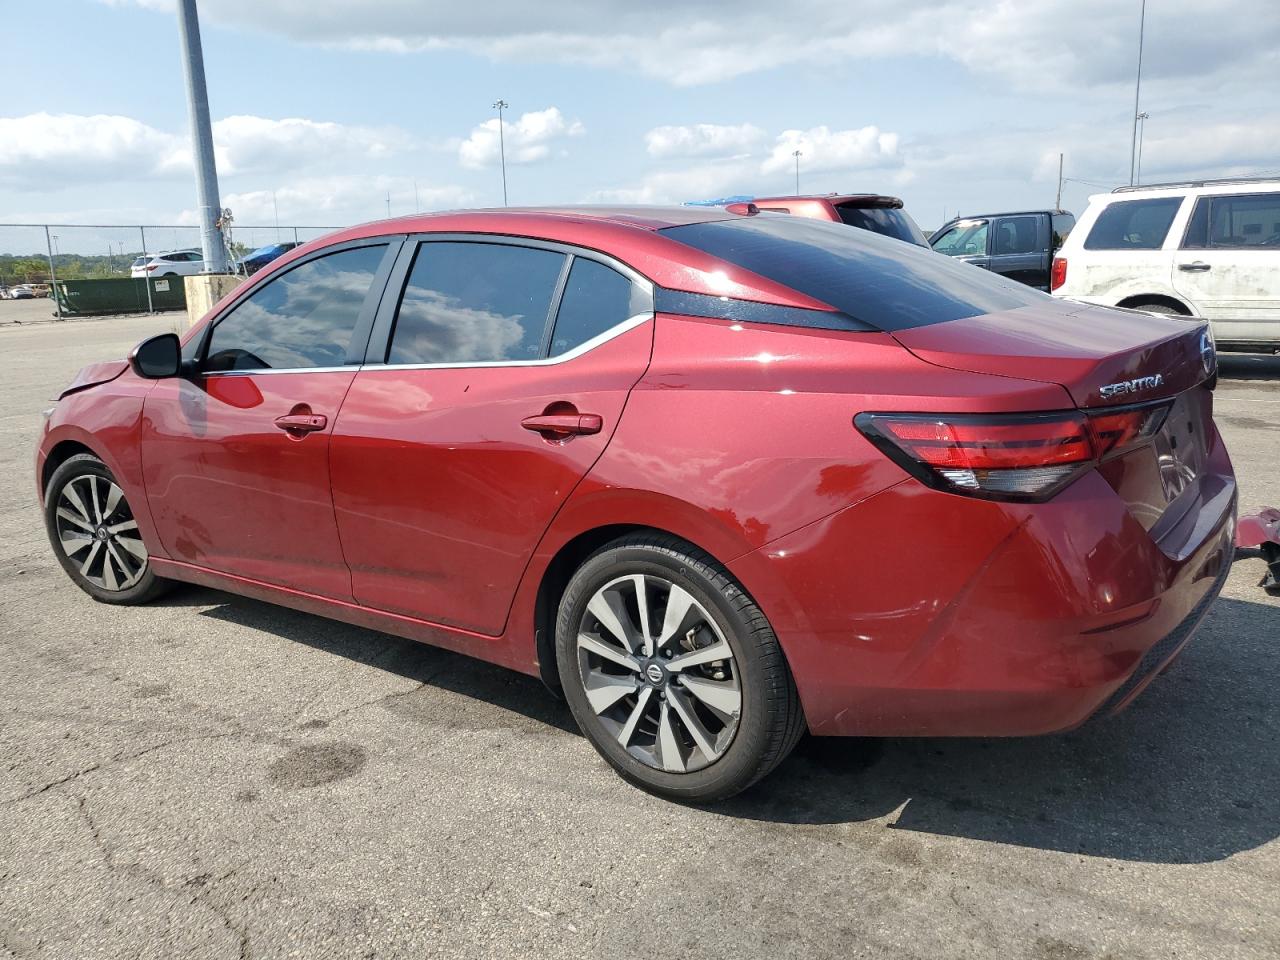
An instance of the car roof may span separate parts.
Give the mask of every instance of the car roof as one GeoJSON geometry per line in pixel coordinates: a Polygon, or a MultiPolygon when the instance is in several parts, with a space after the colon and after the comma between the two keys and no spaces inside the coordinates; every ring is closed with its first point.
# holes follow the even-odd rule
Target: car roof
{"type": "Polygon", "coordinates": [[[425,231],[439,231],[441,220],[462,215],[492,219],[494,232],[507,232],[509,227],[530,226],[539,221],[573,220],[578,221],[596,221],[654,231],[669,227],[737,218],[738,215],[717,207],[636,205],[583,205],[486,208],[413,215],[379,222],[384,225],[395,225],[413,233],[415,224],[421,222],[425,231]]]}
{"type": "Polygon", "coordinates": [[[988,213],[967,214],[951,218],[947,223],[978,219],[990,219],[1000,217],[1015,216],[1038,215],[1042,214],[1075,216],[1070,211],[1059,209],[1050,209],[1043,208],[1032,210],[1007,211],[988,213]]]}

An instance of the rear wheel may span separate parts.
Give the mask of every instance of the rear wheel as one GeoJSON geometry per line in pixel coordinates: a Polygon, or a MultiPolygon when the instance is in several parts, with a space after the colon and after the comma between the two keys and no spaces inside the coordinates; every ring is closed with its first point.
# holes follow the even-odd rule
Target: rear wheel
{"type": "Polygon", "coordinates": [[[574,574],[560,603],[556,636],[559,674],[567,701],[583,733],[607,761],[629,782],[656,794],[683,801],[708,802],[732,796],[764,776],[786,757],[805,729],[794,682],[774,633],[757,605],[713,558],[675,538],[657,534],[624,537],[595,552],[574,574]]]}
{"type": "Polygon", "coordinates": [[[1150,313],[1173,316],[1188,316],[1185,312],[1174,307],[1168,303],[1158,302],[1151,303],[1145,302],[1140,302],[1130,305],[1130,308],[1150,313]]]}
{"type": "Polygon", "coordinates": [[[56,556],[70,578],[84,591],[102,602],[118,604],[139,604],[154,598],[168,588],[169,582],[155,576],[133,512],[120,486],[104,463],[92,454],[77,454],[60,465],[51,478],[45,492],[45,515],[47,531],[56,556]]]}

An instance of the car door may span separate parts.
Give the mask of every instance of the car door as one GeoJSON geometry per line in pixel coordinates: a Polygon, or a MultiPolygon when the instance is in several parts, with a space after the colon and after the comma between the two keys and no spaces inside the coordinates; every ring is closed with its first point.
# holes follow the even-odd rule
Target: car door
{"type": "Polygon", "coordinates": [[[141,446],[149,504],[164,548],[173,560],[329,597],[351,600],[350,576],[343,559],[333,512],[329,476],[329,455],[333,424],[365,352],[377,305],[400,242],[383,239],[324,250],[269,278],[219,316],[186,350],[193,371],[187,376],[158,381],[145,400],[141,446]]]}
{"type": "Polygon", "coordinates": [[[1172,281],[1176,291],[1213,323],[1215,336],[1225,342],[1280,342],[1280,192],[1199,197],[1174,260],[1172,281]]]}
{"type": "Polygon", "coordinates": [[[1048,288],[1048,225],[1044,218],[1030,215],[996,217],[992,233],[989,269],[1016,281],[1042,289],[1048,288]]]}
{"type": "Polygon", "coordinates": [[[988,249],[989,221],[985,219],[967,219],[958,221],[930,240],[930,244],[934,251],[947,255],[986,269],[990,267],[990,258],[988,249]]]}
{"type": "Polygon", "coordinates": [[[371,339],[369,361],[355,378],[334,431],[331,460],[336,521],[359,603],[492,636],[501,634],[517,585],[537,543],[562,504],[603,451],[620,418],[628,393],[646,370],[652,350],[652,285],[626,267],[594,253],[516,239],[457,236],[428,239],[403,249],[371,339]]]}

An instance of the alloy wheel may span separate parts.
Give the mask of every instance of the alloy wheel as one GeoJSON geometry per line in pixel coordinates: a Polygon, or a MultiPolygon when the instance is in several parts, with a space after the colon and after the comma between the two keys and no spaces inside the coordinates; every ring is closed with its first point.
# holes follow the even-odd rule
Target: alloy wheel
{"type": "Polygon", "coordinates": [[[684,588],[658,575],[632,574],[613,579],[595,592],[584,611],[576,636],[579,673],[590,708],[607,732],[632,756],[651,767],[670,773],[690,773],[714,763],[729,747],[739,726],[742,701],[741,680],[732,648],[706,608],[684,588]]]}
{"type": "Polygon", "coordinates": [[[116,592],[126,590],[138,583],[147,570],[148,556],[134,517],[120,487],[112,480],[90,473],[74,477],[63,486],[59,494],[55,513],[57,538],[64,553],[86,581],[104,590],[116,592]]]}

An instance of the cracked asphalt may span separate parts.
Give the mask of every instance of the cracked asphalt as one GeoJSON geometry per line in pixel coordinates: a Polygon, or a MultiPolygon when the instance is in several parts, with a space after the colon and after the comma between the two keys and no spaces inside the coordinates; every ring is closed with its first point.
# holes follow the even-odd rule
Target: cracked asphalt
{"type": "MultiPolygon", "coordinates": [[[[1018,740],[806,741],[778,772],[747,795],[713,809],[688,809],[641,794],[618,780],[573,729],[567,711],[532,680],[423,646],[205,589],[182,588],[145,609],[99,606],[68,583],[49,552],[30,475],[41,409],[82,363],[116,356],[170,320],[146,317],[0,328],[5,374],[0,381],[0,957],[71,958],[629,957],[1106,958],[1273,958],[1280,954],[1280,603],[1257,588],[1264,564],[1255,555],[1237,559],[1223,597],[1185,656],[1123,716],[1064,736],[1018,740]]],[[[1242,511],[1280,504],[1280,359],[1227,358],[1216,408],[1241,478],[1242,511]]]]}

